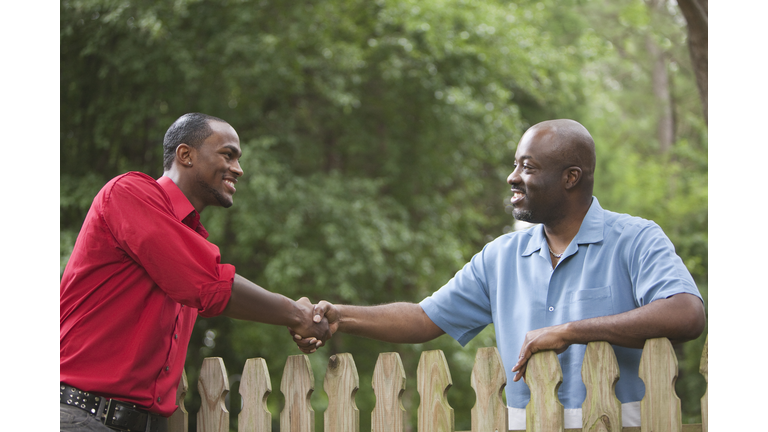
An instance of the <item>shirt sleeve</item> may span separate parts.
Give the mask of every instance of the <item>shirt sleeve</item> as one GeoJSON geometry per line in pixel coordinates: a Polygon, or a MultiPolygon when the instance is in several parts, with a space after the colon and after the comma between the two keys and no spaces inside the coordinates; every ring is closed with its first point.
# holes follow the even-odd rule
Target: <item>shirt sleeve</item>
{"type": "Polygon", "coordinates": [[[676,254],[674,246],[658,225],[652,222],[637,234],[630,249],[629,270],[633,283],[635,300],[638,307],[659,299],[667,298],[675,294],[686,293],[695,295],[701,299],[701,296],[695,283],[680,257],[676,254]]]}
{"type": "Polygon", "coordinates": [[[220,263],[219,249],[176,218],[163,190],[152,178],[126,177],[115,183],[105,198],[101,214],[116,243],[127,255],[126,259],[134,259],[167,295],[181,304],[198,309],[201,316],[215,316],[223,311],[229,300],[235,272],[234,266],[220,263]]]}
{"type": "Polygon", "coordinates": [[[473,257],[447,284],[421,302],[420,306],[434,323],[444,331],[464,346],[492,322],[491,301],[485,274],[483,259],[486,249],[485,249],[473,257]]]}

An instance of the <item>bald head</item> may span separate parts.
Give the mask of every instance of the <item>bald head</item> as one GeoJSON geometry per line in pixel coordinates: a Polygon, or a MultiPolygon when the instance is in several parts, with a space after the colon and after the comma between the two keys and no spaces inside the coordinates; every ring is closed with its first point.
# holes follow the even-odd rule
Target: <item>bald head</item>
{"type": "Polygon", "coordinates": [[[591,197],[593,187],[596,158],[594,141],[587,129],[577,121],[566,119],[559,119],[540,122],[526,131],[525,135],[532,134],[539,143],[547,147],[547,155],[551,162],[557,166],[563,168],[574,166],[580,168],[582,172],[580,183],[581,188],[591,197]]]}
{"type": "Polygon", "coordinates": [[[593,178],[595,166],[595,154],[594,143],[588,131],[580,124],[572,120],[552,120],[536,124],[525,132],[521,138],[515,153],[515,168],[507,179],[513,194],[510,201],[513,207],[513,215],[516,219],[536,223],[543,223],[546,230],[552,230],[559,226],[577,229],[592,202],[593,178]]]}

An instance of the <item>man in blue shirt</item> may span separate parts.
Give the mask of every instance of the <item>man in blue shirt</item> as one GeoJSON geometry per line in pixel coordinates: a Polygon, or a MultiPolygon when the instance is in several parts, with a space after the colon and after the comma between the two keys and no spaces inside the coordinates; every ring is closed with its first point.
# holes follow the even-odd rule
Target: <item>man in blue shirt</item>
{"type": "MultiPolygon", "coordinates": [[[[587,129],[573,120],[551,120],[534,125],[522,136],[515,155],[515,168],[506,181],[512,186],[515,219],[540,224],[527,230],[503,235],[485,246],[447,284],[418,304],[402,303],[363,307],[319,302],[315,319],[326,316],[333,332],[339,331],[395,343],[421,343],[447,333],[464,346],[488,324],[494,323],[497,344],[509,378],[506,390],[511,429],[525,429],[525,408],[531,394],[521,379],[530,355],[541,350],[556,350],[565,376],[558,395],[565,409],[566,428],[581,428],[581,407],[586,391],[581,379],[581,366],[588,341],[607,341],[614,346],[621,377],[616,386],[616,394],[622,405],[624,426],[639,426],[639,404],[645,388],[637,373],[645,339],[667,336],[674,344],[693,339],[703,332],[705,317],[703,304],[695,283],[661,228],[651,221],[603,210],[592,193],[595,164],[594,142],[587,129]]],[[[321,342],[296,336],[300,349],[311,353],[321,342]]]]}

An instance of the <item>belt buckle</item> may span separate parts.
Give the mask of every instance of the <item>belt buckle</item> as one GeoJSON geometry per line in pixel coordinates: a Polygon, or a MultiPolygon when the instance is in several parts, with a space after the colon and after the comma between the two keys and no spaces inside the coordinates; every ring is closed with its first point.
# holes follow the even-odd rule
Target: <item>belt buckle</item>
{"type": "MultiPolygon", "coordinates": [[[[107,405],[107,410],[103,421],[105,425],[111,428],[126,431],[131,431],[131,430],[128,424],[129,419],[128,416],[124,417],[121,422],[115,422],[116,420],[115,412],[122,409],[136,411],[137,409],[134,405],[119,401],[114,399],[110,399],[107,405]]],[[[145,429],[146,425],[142,429],[142,431],[145,429]]]]}

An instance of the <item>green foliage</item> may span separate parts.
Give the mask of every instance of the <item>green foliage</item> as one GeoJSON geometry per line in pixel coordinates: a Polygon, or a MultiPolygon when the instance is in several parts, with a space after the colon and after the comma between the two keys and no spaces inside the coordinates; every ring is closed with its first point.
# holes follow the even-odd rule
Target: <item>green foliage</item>
{"type": "MultiPolygon", "coordinates": [[[[203,221],[226,261],[235,264],[240,274],[269,289],[296,298],[366,304],[420,300],[444,284],[484,244],[509,229],[507,178],[517,141],[527,126],[549,118],[577,118],[593,133],[599,151],[595,193],[605,208],[653,219],[666,231],[698,282],[707,282],[707,133],[687,55],[684,28],[677,10],[650,11],[642,1],[622,2],[603,0],[472,2],[464,0],[314,1],[295,3],[270,0],[174,0],[62,0],[61,5],[61,267],[62,271],[91,200],[105,181],[127,170],[140,170],[158,178],[162,172],[161,140],[167,127],[182,113],[197,111],[223,117],[235,127],[242,141],[244,174],[232,208],[205,210],[203,221]],[[669,60],[675,115],[676,143],[664,154],[655,140],[656,109],[644,45],[651,36],[669,60]]],[[[447,336],[423,345],[390,345],[345,335],[337,337],[310,359],[316,376],[315,410],[323,412],[322,380],[328,355],[351,351],[360,372],[361,391],[357,395],[362,430],[368,427],[374,402],[370,384],[377,352],[400,351],[409,380],[404,401],[416,416],[415,370],[422,349],[444,349],[455,383],[447,397],[456,411],[457,429],[469,429],[469,410],[474,402],[469,377],[476,347],[494,345],[492,329],[487,329],[464,350],[447,336]]],[[[269,406],[277,422],[282,399],[279,388],[285,357],[299,353],[283,329],[220,318],[198,320],[188,354],[187,371],[193,384],[204,356],[223,356],[230,374],[239,374],[247,357],[265,357],[274,382],[269,406]]],[[[237,389],[233,385],[230,404],[232,414],[239,412],[237,389]]],[[[199,401],[192,395],[187,407],[193,413],[199,401]]],[[[701,353],[684,353],[683,365],[701,353]]]]}
{"type": "Polygon", "coordinates": [[[705,281],[707,276],[707,202],[708,198],[707,151],[707,128],[701,115],[700,104],[685,43],[685,28],[680,25],[680,12],[673,8],[650,12],[642,1],[620,2],[598,0],[586,3],[585,10],[596,33],[602,35],[593,45],[601,60],[587,64],[584,83],[587,93],[595,96],[588,99],[583,122],[595,138],[598,158],[595,192],[604,208],[639,216],[656,221],[670,238],[696,280],[705,281]],[[644,47],[648,37],[656,41],[669,61],[667,72],[669,77],[675,122],[676,142],[668,152],[660,151],[655,129],[658,118],[650,77],[651,60],[644,47]]]}

